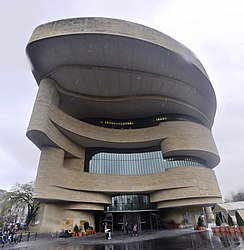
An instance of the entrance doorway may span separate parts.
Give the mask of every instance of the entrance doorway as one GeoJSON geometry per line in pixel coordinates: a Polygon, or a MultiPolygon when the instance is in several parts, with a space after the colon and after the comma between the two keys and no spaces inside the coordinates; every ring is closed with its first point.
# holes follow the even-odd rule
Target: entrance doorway
{"type": "Polygon", "coordinates": [[[132,231],[133,225],[136,224],[137,224],[138,228],[138,231],[140,231],[142,230],[141,225],[141,218],[140,213],[136,212],[118,212],[116,213],[112,213],[113,219],[113,229],[117,231],[125,231],[125,227],[126,222],[128,223],[128,227],[129,231],[132,231]]]}
{"type": "MultiPolygon", "coordinates": [[[[138,211],[136,212],[109,212],[110,216],[111,216],[112,226],[112,230],[115,231],[121,231],[125,232],[125,224],[127,221],[128,225],[129,231],[132,231],[133,225],[136,224],[139,232],[145,230],[158,230],[159,228],[160,219],[158,218],[161,217],[154,212],[150,211],[138,211]]],[[[96,214],[96,229],[99,231],[103,232],[104,228],[103,221],[105,218],[107,213],[106,212],[104,213],[100,213],[96,214]]]]}
{"type": "Polygon", "coordinates": [[[157,227],[159,226],[155,225],[155,221],[152,215],[152,213],[146,212],[114,212],[113,214],[112,212],[113,220],[113,230],[120,231],[125,231],[125,227],[124,227],[127,221],[128,225],[129,231],[132,231],[133,225],[136,224],[139,232],[145,230],[154,230],[159,228],[157,227]]]}
{"type": "Polygon", "coordinates": [[[137,224],[138,231],[141,231],[140,222],[141,222],[140,213],[123,213],[123,221],[125,225],[126,221],[128,223],[128,227],[129,231],[132,231],[133,225],[136,224],[137,224]]]}

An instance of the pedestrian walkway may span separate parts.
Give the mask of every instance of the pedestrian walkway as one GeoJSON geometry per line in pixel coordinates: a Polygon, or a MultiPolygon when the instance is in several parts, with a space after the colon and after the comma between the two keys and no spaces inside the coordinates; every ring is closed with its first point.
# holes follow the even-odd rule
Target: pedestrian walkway
{"type": "Polygon", "coordinates": [[[42,234],[38,235],[35,240],[34,234],[31,236],[29,241],[23,241],[18,244],[10,244],[5,246],[4,249],[33,249],[37,250],[54,249],[63,249],[60,247],[64,247],[70,245],[98,245],[115,244],[119,244],[130,243],[138,241],[144,241],[151,240],[159,238],[168,237],[174,237],[187,234],[197,233],[199,232],[192,229],[169,229],[171,230],[148,231],[144,231],[138,234],[138,236],[132,236],[132,231],[128,234],[121,232],[113,232],[111,240],[105,239],[105,233],[99,233],[92,235],[79,237],[65,238],[56,238],[52,236],[54,235],[48,234],[42,234]]]}

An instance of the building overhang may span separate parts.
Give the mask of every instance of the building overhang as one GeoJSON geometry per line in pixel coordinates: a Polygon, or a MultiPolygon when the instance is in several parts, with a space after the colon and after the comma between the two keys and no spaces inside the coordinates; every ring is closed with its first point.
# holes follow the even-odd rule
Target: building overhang
{"type": "Polygon", "coordinates": [[[57,21],[37,27],[32,36],[26,50],[32,65],[32,71],[38,84],[45,78],[51,78],[63,89],[74,93],[99,99],[115,98],[106,103],[95,102],[91,105],[88,100],[74,100],[61,95],[61,104],[64,110],[75,110],[82,120],[89,113],[101,118],[105,113],[107,117],[118,119],[125,119],[129,117],[137,117],[158,115],[170,112],[181,112],[185,114],[192,112],[192,109],[185,110],[186,106],[193,107],[196,111],[196,118],[201,120],[207,127],[211,128],[216,110],[216,98],[210,81],[201,63],[190,50],[170,37],[153,29],[133,23],[114,19],[98,18],[76,18],[57,21]],[[176,107],[169,102],[155,100],[154,96],[159,96],[169,100],[173,99],[183,104],[176,107]],[[79,102],[86,105],[84,109],[80,109],[79,102]],[[119,102],[115,100],[128,97],[119,102]],[[142,101],[141,97],[150,96],[146,98],[142,101]],[[122,110],[126,110],[126,117],[122,110]],[[96,111],[94,115],[94,104],[96,111]]]}

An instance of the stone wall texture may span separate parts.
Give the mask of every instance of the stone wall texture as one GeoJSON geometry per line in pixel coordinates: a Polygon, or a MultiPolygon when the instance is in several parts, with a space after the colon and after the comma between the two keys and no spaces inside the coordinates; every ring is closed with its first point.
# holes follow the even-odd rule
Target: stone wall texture
{"type": "MultiPolygon", "coordinates": [[[[202,65],[192,52],[173,39],[159,32],[141,25],[114,19],[85,18],[63,20],[42,25],[35,30],[27,48],[34,63],[34,73],[38,82],[39,88],[27,132],[28,138],[40,148],[41,152],[35,185],[35,198],[44,201],[40,230],[57,232],[61,228],[72,229],[75,224],[80,225],[88,220],[90,225],[95,226],[95,213],[104,211],[104,207],[111,204],[112,195],[145,193],[150,196],[150,201],[159,211],[164,209],[165,213],[179,221],[182,213],[193,213],[221,201],[221,195],[213,168],[219,163],[220,159],[211,130],[216,107],[213,89],[202,65]],[[189,72],[189,77],[184,73],[184,81],[170,79],[170,75],[163,77],[153,73],[144,72],[148,79],[153,75],[159,79],[172,97],[161,95],[162,91],[157,95],[144,93],[142,81],[137,85],[142,89],[143,95],[123,96],[102,96],[88,94],[102,87],[95,78],[103,73],[107,77],[114,75],[108,82],[116,79],[118,74],[124,75],[123,81],[129,81],[129,74],[136,74],[140,71],[131,72],[127,69],[109,68],[109,72],[92,65],[72,66],[73,57],[65,50],[69,36],[74,35],[97,34],[130,38],[153,44],[167,50],[170,59],[171,52],[182,58],[181,64],[187,65],[189,72]],[[206,167],[182,167],[172,168],[158,174],[130,175],[107,175],[84,172],[85,164],[86,148],[98,147],[117,148],[141,148],[157,146],[162,150],[163,157],[186,156],[200,158],[206,162],[206,167]],[[89,124],[76,117],[83,114],[95,113],[101,104],[107,112],[113,109],[113,103],[117,105],[119,113],[124,107],[130,107],[130,101],[137,105],[131,114],[142,115],[143,109],[140,105],[147,109],[148,114],[152,114],[149,107],[156,107],[160,110],[158,103],[162,103],[162,111],[165,106],[168,110],[180,108],[180,112],[190,113],[203,120],[202,124],[190,121],[173,121],[163,122],[156,126],[137,129],[110,129],[89,124]],[[45,52],[53,43],[48,44],[48,38],[56,38],[64,50],[57,52],[58,68],[55,61],[50,62],[44,58],[42,63],[41,44],[45,52]],[[193,98],[189,103],[184,101],[187,97],[187,90],[193,98]],[[184,93],[181,98],[177,89],[177,85],[184,93]],[[82,83],[86,84],[87,92],[83,93],[82,83]],[[61,65],[60,58],[70,65],[61,65]],[[93,104],[95,108],[90,108],[87,113],[85,109],[93,104]],[[210,109],[204,108],[204,99],[210,109]],[[35,57],[34,52],[39,53],[40,58],[35,57]],[[76,107],[74,103],[78,103],[80,107],[76,107]],[[200,83],[206,83],[206,88],[200,83]],[[92,73],[87,72],[88,67],[92,73]],[[84,80],[86,75],[88,80],[84,80]]],[[[75,39],[73,53],[78,57],[82,57],[82,53],[75,39]]],[[[182,72],[174,64],[177,78],[182,72]]],[[[143,69],[143,64],[139,60],[138,65],[143,69]]],[[[112,110],[110,116],[117,114],[112,110]]]]}

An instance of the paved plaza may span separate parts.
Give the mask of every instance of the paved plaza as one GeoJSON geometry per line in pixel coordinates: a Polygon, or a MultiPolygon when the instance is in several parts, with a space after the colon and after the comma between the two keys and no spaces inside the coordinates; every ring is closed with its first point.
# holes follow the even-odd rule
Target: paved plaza
{"type": "Polygon", "coordinates": [[[28,242],[23,239],[22,243],[5,245],[3,249],[9,249],[44,250],[48,249],[63,250],[61,249],[70,250],[141,250],[182,249],[244,249],[244,247],[242,235],[213,235],[212,231],[195,231],[191,229],[176,229],[174,230],[145,231],[137,236],[128,235],[121,232],[115,232],[112,236],[112,240],[105,239],[105,235],[102,233],[98,233],[94,235],[88,236],[68,238],[57,238],[53,235],[38,235],[36,239],[33,234],[28,242]]]}

